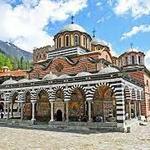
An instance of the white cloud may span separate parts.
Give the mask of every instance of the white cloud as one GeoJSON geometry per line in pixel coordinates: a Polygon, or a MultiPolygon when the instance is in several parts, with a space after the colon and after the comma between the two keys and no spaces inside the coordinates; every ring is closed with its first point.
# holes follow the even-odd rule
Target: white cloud
{"type": "Polygon", "coordinates": [[[22,48],[26,50],[31,51],[34,47],[38,47],[53,43],[53,37],[49,35],[46,31],[44,31],[45,27],[49,24],[49,22],[61,21],[67,19],[70,15],[78,13],[81,10],[86,7],[87,0],[61,0],[57,1],[51,0],[20,0],[18,5],[13,6],[12,3],[16,4],[16,1],[14,0],[10,4],[10,0],[1,0],[0,3],[0,9],[1,11],[0,16],[1,20],[0,27],[0,40],[7,41],[13,41],[13,43],[22,48]]]}
{"type": "Polygon", "coordinates": [[[135,18],[138,18],[145,15],[150,15],[150,0],[117,0],[114,10],[117,15],[122,15],[126,14],[131,13],[131,16],[135,18]]]}
{"type": "Polygon", "coordinates": [[[146,67],[150,70],[150,51],[149,49],[146,53],[145,58],[145,63],[146,67]]]}
{"type": "Polygon", "coordinates": [[[136,26],[132,27],[131,31],[124,33],[123,34],[121,38],[121,40],[123,40],[127,38],[129,38],[139,33],[148,32],[150,32],[150,25],[139,25],[141,26],[136,26]]]}
{"type": "Polygon", "coordinates": [[[97,2],[96,5],[97,6],[101,6],[103,4],[101,2],[97,2]]]}

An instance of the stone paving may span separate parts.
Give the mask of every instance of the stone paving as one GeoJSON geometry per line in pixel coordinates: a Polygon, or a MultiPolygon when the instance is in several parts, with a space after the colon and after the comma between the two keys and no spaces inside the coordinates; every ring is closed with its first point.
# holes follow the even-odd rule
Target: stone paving
{"type": "Polygon", "coordinates": [[[0,127],[0,150],[150,150],[150,123],[148,123],[147,126],[140,126],[131,131],[131,133],[126,133],[112,132],[105,133],[95,132],[87,133],[61,132],[54,131],[36,130],[18,128],[0,127]]]}

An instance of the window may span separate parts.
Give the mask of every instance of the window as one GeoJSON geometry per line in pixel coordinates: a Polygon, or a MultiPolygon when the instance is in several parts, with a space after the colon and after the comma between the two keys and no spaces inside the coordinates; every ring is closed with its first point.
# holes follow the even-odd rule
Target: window
{"type": "Polygon", "coordinates": [[[138,61],[140,65],[141,63],[141,58],[142,57],[138,56],[138,61]]]}
{"type": "Polygon", "coordinates": [[[65,46],[68,47],[69,45],[69,35],[66,35],[65,38],[65,46]]]}
{"type": "Polygon", "coordinates": [[[128,57],[125,57],[125,64],[128,65],[128,57]]]}
{"type": "Polygon", "coordinates": [[[86,48],[87,46],[87,40],[85,36],[83,38],[83,44],[86,48]]]}
{"type": "Polygon", "coordinates": [[[59,37],[58,40],[58,48],[61,48],[61,37],[59,37]]]}
{"type": "Polygon", "coordinates": [[[79,44],[79,35],[75,35],[74,38],[74,46],[78,46],[79,44]]]}
{"type": "Polygon", "coordinates": [[[135,64],[135,60],[133,55],[132,58],[132,64],[135,64]]]}

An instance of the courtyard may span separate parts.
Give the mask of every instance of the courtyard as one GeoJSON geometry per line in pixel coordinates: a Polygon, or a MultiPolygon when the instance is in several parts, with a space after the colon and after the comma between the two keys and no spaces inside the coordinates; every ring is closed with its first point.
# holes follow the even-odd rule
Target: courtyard
{"type": "Polygon", "coordinates": [[[0,150],[150,150],[150,123],[148,123],[147,126],[139,126],[132,129],[131,133],[109,132],[104,133],[96,131],[94,132],[87,132],[89,131],[81,132],[73,132],[53,131],[30,129],[15,128],[5,127],[0,127],[0,133],[1,137],[0,144],[0,150]]]}

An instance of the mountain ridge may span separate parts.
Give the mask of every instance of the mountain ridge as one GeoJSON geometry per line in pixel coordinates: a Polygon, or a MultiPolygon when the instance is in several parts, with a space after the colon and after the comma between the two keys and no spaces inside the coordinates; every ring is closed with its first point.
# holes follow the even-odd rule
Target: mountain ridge
{"type": "Polygon", "coordinates": [[[3,53],[9,56],[11,56],[19,58],[23,57],[24,59],[28,60],[32,60],[32,53],[28,52],[24,50],[9,42],[5,42],[0,40],[0,48],[3,53]]]}

